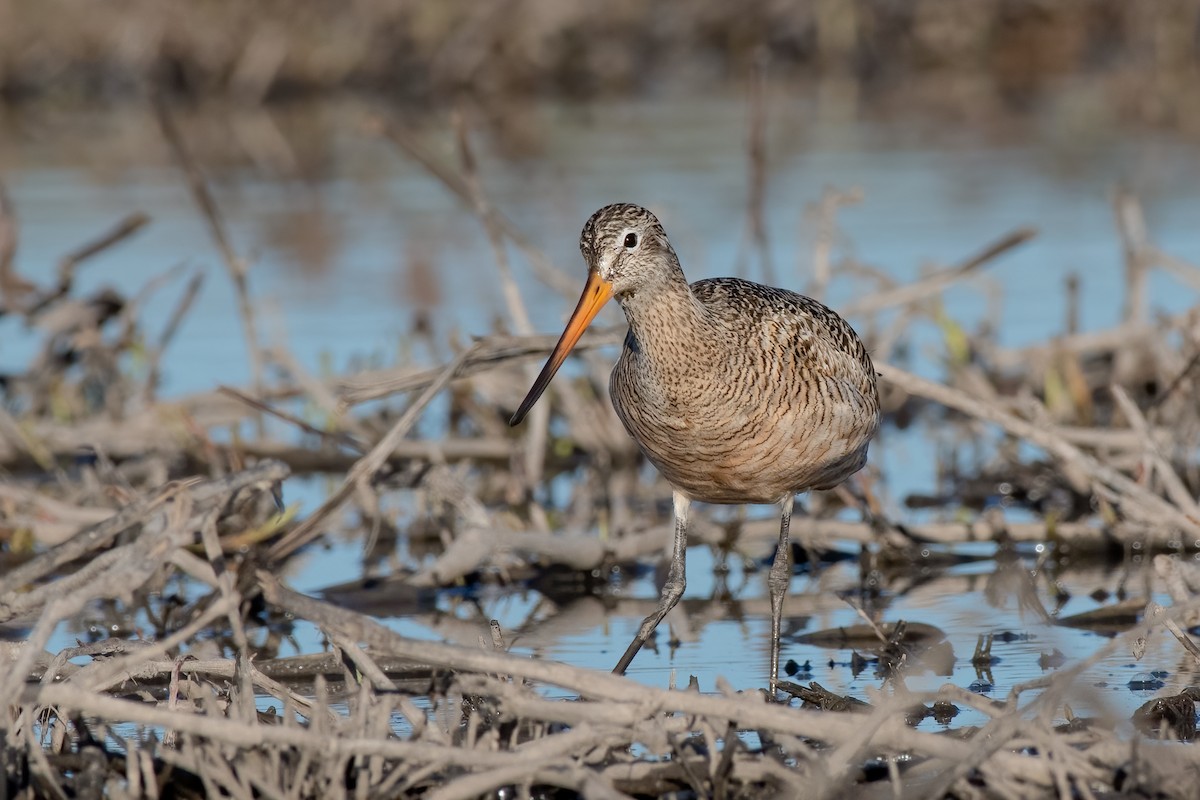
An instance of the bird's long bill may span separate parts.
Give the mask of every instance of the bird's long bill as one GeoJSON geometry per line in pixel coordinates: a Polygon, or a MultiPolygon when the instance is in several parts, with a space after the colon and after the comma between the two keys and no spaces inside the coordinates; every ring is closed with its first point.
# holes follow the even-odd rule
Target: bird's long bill
{"type": "Polygon", "coordinates": [[[550,381],[601,308],[612,297],[612,285],[598,276],[598,272],[592,269],[589,273],[586,284],[577,305],[555,347],[524,400],[509,422],[511,426],[519,425],[547,387],[550,381]]]}

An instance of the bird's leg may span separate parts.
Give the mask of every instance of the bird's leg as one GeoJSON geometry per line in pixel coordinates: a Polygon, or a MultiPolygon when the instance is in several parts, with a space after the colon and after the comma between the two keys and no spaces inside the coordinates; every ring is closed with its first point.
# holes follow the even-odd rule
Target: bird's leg
{"type": "Polygon", "coordinates": [[[775,692],[778,679],[782,609],[784,597],[790,584],[791,568],[789,534],[790,520],[794,502],[794,495],[789,494],[781,502],[782,512],[779,539],[777,549],[768,578],[768,584],[771,596],[772,625],[771,630],[770,691],[775,692]]]}
{"type": "Polygon", "coordinates": [[[656,609],[644,619],[637,634],[614,669],[613,674],[623,675],[633,659],[661,621],[677,603],[685,589],[686,532],[688,511],[690,504],[690,499],[676,490],[673,495],[675,526],[673,550],[667,579],[662,589],[659,603],[656,609]]]}

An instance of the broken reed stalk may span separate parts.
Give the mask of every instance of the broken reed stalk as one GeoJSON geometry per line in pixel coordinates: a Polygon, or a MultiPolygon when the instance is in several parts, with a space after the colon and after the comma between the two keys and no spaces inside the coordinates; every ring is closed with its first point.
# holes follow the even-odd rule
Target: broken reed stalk
{"type": "Polygon", "coordinates": [[[0,677],[0,697],[14,696],[36,657],[43,649],[60,621],[80,612],[91,602],[101,598],[122,596],[145,583],[160,566],[165,555],[191,539],[195,524],[201,524],[204,516],[215,511],[201,511],[193,518],[194,499],[184,490],[158,511],[144,520],[144,529],[136,540],[106,552],[90,561],[75,573],[61,578],[49,585],[53,592],[31,591],[25,599],[6,599],[5,607],[8,612],[25,613],[40,606],[42,611],[28,638],[25,648],[11,661],[9,671],[0,677]]]}
{"type": "Polygon", "coordinates": [[[66,542],[41,554],[0,576],[0,617],[15,603],[28,607],[24,589],[63,567],[105,547],[119,534],[144,521],[155,511],[186,491],[194,502],[204,504],[227,498],[248,488],[278,485],[289,473],[289,469],[280,462],[264,461],[251,468],[224,478],[209,480],[195,479],[170,483],[153,493],[127,505],[108,519],[81,532],[66,542]]]}
{"type": "Polygon", "coordinates": [[[305,433],[319,437],[326,442],[351,449],[361,455],[366,453],[368,448],[362,441],[344,432],[331,432],[315,426],[284,410],[258,400],[235,388],[222,385],[217,388],[218,392],[233,398],[258,412],[272,416],[297,428],[305,433]]]}
{"type": "Polygon", "coordinates": [[[1120,187],[1113,193],[1112,204],[1116,226],[1122,242],[1125,271],[1125,300],[1122,317],[1125,322],[1135,325],[1144,324],[1148,306],[1147,283],[1150,262],[1148,248],[1148,236],[1144,217],[1139,201],[1128,191],[1120,187]]]}
{"type": "Polygon", "coordinates": [[[68,564],[81,558],[90,552],[103,548],[119,534],[145,518],[154,510],[185,489],[185,485],[179,484],[164,488],[150,498],[143,498],[121,510],[110,518],[81,532],[63,544],[39,555],[22,565],[11,570],[0,579],[0,617],[11,618],[14,614],[9,610],[12,603],[26,604],[21,599],[24,588],[68,564]]]}
{"type": "MultiPolygon", "coordinates": [[[[66,297],[73,289],[76,269],[88,260],[131,237],[151,221],[148,215],[139,212],[128,215],[117,223],[114,227],[69,253],[61,259],[57,267],[56,281],[53,285],[39,291],[35,291],[31,299],[23,304],[22,311],[26,316],[33,317],[48,308],[56,301],[66,297]]],[[[27,285],[34,291],[32,284],[27,285]]]]}
{"type": "Polygon", "coordinates": [[[999,425],[1008,433],[1038,446],[1065,463],[1082,470],[1094,483],[1101,495],[1113,502],[1137,509],[1146,521],[1180,529],[1200,539],[1200,520],[1192,517],[1172,503],[1151,492],[1140,484],[1082,451],[1057,434],[1052,427],[1028,422],[988,402],[971,396],[960,390],[919,377],[890,365],[881,363],[875,366],[884,381],[911,394],[927,398],[972,417],[999,425]]]}
{"type": "Polygon", "coordinates": [[[56,295],[61,296],[69,292],[74,280],[74,273],[80,264],[130,237],[144,227],[150,222],[150,217],[142,213],[134,213],[124,218],[112,229],[64,256],[58,265],[56,295]]]}
{"type": "MultiPolygon", "coordinates": [[[[1052,786],[1056,779],[1053,765],[1017,754],[1021,738],[1050,736],[1055,743],[1060,736],[1041,729],[1027,718],[1040,709],[1053,710],[1062,700],[1063,692],[1083,670],[1152,631],[1162,620],[1152,619],[1105,645],[1100,652],[1070,668],[1015,690],[1004,707],[983,707],[992,718],[978,734],[963,743],[910,730],[901,720],[912,703],[927,703],[940,698],[961,702],[968,697],[954,686],[932,694],[917,693],[879,706],[869,720],[793,710],[764,703],[753,694],[723,698],[630,685],[625,679],[538,660],[527,660],[500,653],[407,640],[366,617],[288,591],[267,573],[258,573],[266,599],[326,628],[369,644],[374,652],[385,652],[481,676],[495,674],[543,682],[578,692],[592,707],[522,698],[509,683],[476,683],[474,691],[489,694],[522,718],[541,715],[571,725],[635,725],[647,708],[732,721],[737,728],[771,732],[776,735],[799,736],[837,744],[833,755],[822,762],[822,791],[813,796],[832,796],[847,788],[860,763],[880,750],[922,755],[945,762],[933,796],[941,796],[974,769],[1001,775],[1017,770],[1023,781],[1052,786]],[[1027,704],[1019,702],[1022,692],[1037,687],[1044,691],[1027,704]]],[[[1177,618],[1200,607],[1196,601],[1170,611],[1168,618],[1177,618]]],[[[1073,770],[1094,771],[1094,767],[1081,758],[1073,770]]],[[[698,721],[694,717],[687,728],[694,731],[698,721]]],[[[468,781],[463,786],[481,786],[477,781],[468,781]]],[[[464,687],[473,685],[463,677],[464,687]]]]}
{"type": "Polygon", "coordinates": [[[10,303],[10,296],[25,291],[30,290],[34,287],[14,272],[14,260],[18,244],[18,232],[13,207],[4,184],[0,181],[0,297],[6,306],[10,303]]]}
{"type": "MultiPolygon", "coordinates": [[[[420,144],[416,136],[399,125],[378,116],[372,116],[366,120],[365,126],[367,130],[387,138],[467,206],[474,208],[471,189],[465,177],[444,165],[420,144]]],[[[554,266],[534,244],[500,211],[490,207],[488,214],[489,224],[502,231],[507,240],[517,247],[528,260],[537,279],[569,300],[575,300],[578,294],[578,287],[563,271],[554,266]]]]}
{"type": "Polygon", "coordinates": [[[238,310],[249,355],[253,387],[256,394],[262,394],[264,362],[259,343],[253,302],[249,292],[246,263],[234,250],[222,215],[199,168],[189,154],[184,140],[164,99],[156,95],[153,106],[162,133],[186,179],[190,191],[205,220],[235,289],[238,310]]]}
{"type": "MultiPolygon", "coordinates": [[[[281,585],[275,577],[261,570],[257,575],[265,598],[300,617],[368,645],[373,649],[420,663],[461,671],[496,674],[542,682],[570,690],[589,700],[628,703],[634,708],[645,706],[714,716],[735,721],[744,728],[765,728],[793,735],[839,740],[853,733],[857,726],[853,721],[814,714],[799,714],[793,709],[772,705],[756,695],[748,695],[739,700],[642,686],[626,678],[545,660],[520,658],[509,654],[410,639],[400,636],[369,617],[294,592],[281,585]]],[[[938,739],[931,734],[920,734],[917,738],[938,739]]]]}
{"type": "MultiPolygon", "coordinates": [[[[460,111],[453,116],[456,138],[462,170],[463,185],[475,214],[483,226],[491,247],[503,297],[514,329],[520,335],[529,336],[535,334],[535,330],[509,264],[504,231],[493,206],[482,187],[464,113],[460,111]]],[[[549,407],[535,407],[525,432],[524,471],[523,475],[527,493],[542,482],[550,414],[549,407]]],[[[537,374],[537,366],[530,365],[524,371],[531,385],[537,374]]]]}
{"type": "Polygon", "coordinates": [[[272,361],[286,370],[305,397],[318,406],[331,420],[335,420],[340,426],[347,428],[349,433],[359,441],[365,441],[370,438],[370,434],[359,419],[345,413],[345,407],[332,388],[311,374],[286,347],[274,347],[266,353],[272,361]]]}
{"type": "MultiPolygon", "coordinates": [[[[764,282],[774,285],[776,281],[766,226],[767,152],[768,71],[770,59],[769,49],[764,46],[756,49],[753,54],[749,96],[747,151],[747,172],[748,178],[746,212],[746,235],[752,249],[759,257],[764,282]]],[[[745,270],[740,266],[737,273],[745,275],[745,270]]],[[[745,263],[740,256],[739,263],[745,263]]]]}
{"type": "MultiPolygon", "coordinates": [[[[820,301],[824,301],[827,287],[832,278],[833,268],[831,257],[839,232],[837,226],[837,215],[842,208],[854,206],[862,202],[863,194],[859,188],[842,191],[827,187],[822,193],[820,200],[808,206],[805,211],[805,215],[814,227],[811,259],[810,276],[805,292],[820,301]]],[[[801,275],[805,271],[801,265],[797,270],[801,275]]]]}
{"type": "MultiPolygon", "coordinates": [[[[558,338],[556,334],[539,334],[530,336],[490,335],[478,339],[472,353],[463,363],[457,377],[466,377],[522,360],[543,358],[551,352],[558,338]]],[[[430,369],[418,368],[404,368],[369,372],[337,379],[338,392],[342,402],[351,406],[379,399],[396,393],[425,388],[443,373],[444,365],[430,369]]],[[[624,326],[607,326],[587,330],[572,352],[579,352],[621,342],[625,335],[624,326]]]]}
{"type": "Polygon", "coordinates": [[[267,557],[273,561],[285,558],[320,534],[318,527],[348,499],[359,481],[368,480],[381,468],[393,451],[395,447],[417,421],[425,408],[458,373],[462,366],[479,349],[477,345],[461,353],[442,369],[440,375],[415,399],[388,432],[368,453],[358,460],[348,473],[341,486],[315,511],[304,521],[268,549],[267,557]]]}
{"type": "Polygon", "coordinates": [[[162,357],[175,337],[184,318],[191,309],[203,285],[204,277],[203,271],[196,270],[189,280],[168,317],[167,322],[147,356],[148,365],[147,369],[148,373],[143,394],[144,401],[150,406],[155,402],[158,386],[161,381],[162,357]]]}
{"type": "Polygon", "coordinates": [[[1151,434],[1149,423],[1125,390],[1114,383],[1110,388],[1110,392],[1131,427],[1142,439],[1147,457],[1153,462],[1154,470],[1171,502],[1190,518],[1200,521],[1200,506],[1168,460],[1151,434]]]}
{"type": "Polygon", "coordinates": [[[851,317],[873,313],[895,306],[928,300],[958,281],[963,279],[1012,249],[1036,237],[1037,229],[1030,227],[1021,227],[1009,233],[987,246],[977,254],[952,267],[923,277],[909,284],[880,291],[852,301],[840,310],[851,317]]]}

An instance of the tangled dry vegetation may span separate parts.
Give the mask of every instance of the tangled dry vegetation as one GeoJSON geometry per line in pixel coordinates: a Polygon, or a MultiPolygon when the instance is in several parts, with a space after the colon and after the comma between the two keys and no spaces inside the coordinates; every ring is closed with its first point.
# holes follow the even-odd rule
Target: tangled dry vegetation
{"type": "MultiPolygon", "coordinates": [[[[577,288],[489,203],[473,170],[467,136],[460,135],[461,166],[438,163],[397,128],[378,128],[472,208],[494,243],[513,333],[484,336],[439,367],[413,365],[326,380],[305,373],[294,357],[259,344],[248,273],[181,138],[164,113],[162,123],[236,286],[256,376],[251,386],[166,400],[155,391],[175,331],[198,289],[199,275],[183,283],[167,329],[153,335],[139,324],[139,309],[181,277],[171,272],[133,296],[78,293],[73,276],[90,258],[154,221],[136,214],[64,258],[53,281],[28,282],[16,271],[17,233],[9,206],[0,206],[0,268],[5,314],[20,316],[41,342],[27,370],[4,376],[0,424],[0,525],[8,567],[0,578],[6,782],[13,797],[475,797],[513,787],[517,795],[770,797],[1187,797],[1196,786],[1200,756],[1173,741],[1195,735],[1193,696],[1162,698],[1141,712],[1145,738],[1063,710],[1076,676],[1109,652],[1136,652],[1150,635],[1175,635],[1184,658],[1200,656],[1185,629],[1197,623],[1199,576],[1179,555],[1199,551],[1200,311],[1152,317],[1144,296],[1148,273],[1165,269],[1189,286],[1200,286],[1200,270],[1157,249],[1145,232],[1136,198],[1118,192],[1113,214],[1125,247],[1127,306],[1120,326],[1101,332],[1066,332],[1037,346],[1007,350],[985,329],[970,333],[948,324],[939,297],[953,283],[975,278],[1036,232],[1016,230],[962,262],[898,286],[867,265],[829,259],[838,207],[854,198],[830,193],[812,210],[820,230],[813,293],[833,278],[859,281],[849,314],[869,342],[882,375],[888,429],[932,422],[997,446],[979,474],[959,476],[948,463],[949,497],[919,501],[966,507],[1002,475],[1013,503],[1034,509],[1033,522],[1011,523],[994,510],[905,525],[875,501],[874,475],[858,483],[868,523],[832,517],[849,494],[814,497],[805,541],[851,541],[861,546],[865,580],[885,563],[916,563],[922,550],[972,540],[1046,542],[1048,560],[1113,549],[1139,553],[1148,581],[1175,600],[1170,608],[1153,605],[1102,648],[995,701],[951,685],[930,693],[907,691],[902,647],[868,706],[824,696],[814,687],[785,687],[808,703],[778,702],[756,686],[721,686],[719,695],[647,687],[606,673],[509,655],[498,627],[473,648],[409,640],[355,610],[295,593],[280,578],[295,554],[334,532],[361,536],[369,552],[386,552],[398,537],[434,537],[433,555],[395,579],[414,608],[448,586],[518,574],[579,573],[661,555],[669,530],[660,487],[637,481],[633,451],[604,398],[608,361],[588,349],[619,341],[621,330],[596,331],[584,343],[584,377],[557,382],[519,438],[503,422],[554,337],[533,334],[504,247],[525,254],[534,275],[573,299],[577,288]],[[944,381],[930,381],[898,366],[911,322],[936,318],[948,327],[944,381]],[[288,475],[315,472],[339,475],[340,484],[320,507],[298,520],[285,505],[288,475]],[[977,710],[988,722],[943,735],[910,728],[910,721],[957,706],[977,710]],[[416,492],[430,513],[403,532],[381,513],[381,496],[416,492]],[[328,652],[280,657],[298,620],[320,627],[328,652]],[[418,438],[413,425],[443,391],[450,397],[437,439],[418,438]],[[580,476],[561,508],[542,501],[537,487],[564,471],[580,476]],[[65,620],[94,635],[55,653],[46,648],[65,620]],[[304,403],[335,423],[315,424],[296,410],[304,403]],[[611,533],[605,540],[586,534],[600,519],[611,533]],[[403,398],[398,416],[376,401],[403,398]]],[[[749,523],[736,535],[770,541],[774,526],[749,523]]],[[[694,539],[713,541],[730,533],[700,519],[694,539]]],[[[888,646],[902,645],[897,626],[879,633],[888,646]]]]}

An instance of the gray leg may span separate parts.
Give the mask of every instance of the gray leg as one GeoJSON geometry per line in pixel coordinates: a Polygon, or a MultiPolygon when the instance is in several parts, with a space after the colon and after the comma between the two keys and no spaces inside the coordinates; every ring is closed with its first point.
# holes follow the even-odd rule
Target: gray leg
{"type": "Polygon", "coordinates": [[[778,678],[782,610],[784,597],[789,586],[791,575],[791,566],[789,536],[790,520],[795,497],[790,494],[781,501],[782,513],[778,546],[768,578],[768,584],[771,596],[772,627],[771,631],[770,692],[775,693],[778,678]]]}
{"type": "Polygon", "coordinates": [[[659,604],[653,613],[646,617],[642,623],[637,634],[614,669],[613,674],[623,675],[633,659],[661,621],[677,603],[685,590],[686,528],[690,499],[676,490],[673,495],[675,527],[673,550],[668,576],[661,593],[659,604]]]}

